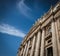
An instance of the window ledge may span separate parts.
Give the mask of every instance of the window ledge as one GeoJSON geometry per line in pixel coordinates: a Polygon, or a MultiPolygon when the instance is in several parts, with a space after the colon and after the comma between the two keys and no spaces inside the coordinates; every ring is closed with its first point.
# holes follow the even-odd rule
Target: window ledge
{"type": "Polygon", "coordinates": [[[47,38],[50,36],[52,36],[52,33],[50,32],[44,37],[47,38]]]}

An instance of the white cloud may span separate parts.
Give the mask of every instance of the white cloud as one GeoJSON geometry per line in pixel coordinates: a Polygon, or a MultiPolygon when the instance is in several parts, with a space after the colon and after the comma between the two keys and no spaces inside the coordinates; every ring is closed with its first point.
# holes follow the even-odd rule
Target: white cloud
{"type": "Polygon", "coordinates": [[[31,8],[28,7],[24,2],[24,0],[21,0],[18,4],[19,11],[25,16],[29,18],[29,17],[33,17],[31,8]]]}
{"type": "Polygon", "coordinates": [[[22,31],[15,28],[14,27],[7,24],[1,24],[0,27],[0,31],[1,33],[5,33],[11,35],[20,37],[24,37],[25,35],[22,31]]]}

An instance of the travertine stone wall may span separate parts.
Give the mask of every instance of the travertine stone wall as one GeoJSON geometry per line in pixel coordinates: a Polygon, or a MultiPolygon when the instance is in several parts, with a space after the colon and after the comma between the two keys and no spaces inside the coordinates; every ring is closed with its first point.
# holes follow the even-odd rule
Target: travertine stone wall
{"type": "Polygon", "coordinates": [[[54,6],[56,7],[51,7],[47,13],[43,15],[40,19],[37,19],[39,20],[35,22],[35,23],[30,30],[28,34],[27,34],[22,42],[20,47],[19,48],[18,52],[18,56],[49,56],[47,55],[54,56],[60,56],[60,2],[59,2],[54,6]],[[49,48],[52,47],[52,54],[50,50],[50,54],[47,53],[49,52],[48,49],[49,48]]]}

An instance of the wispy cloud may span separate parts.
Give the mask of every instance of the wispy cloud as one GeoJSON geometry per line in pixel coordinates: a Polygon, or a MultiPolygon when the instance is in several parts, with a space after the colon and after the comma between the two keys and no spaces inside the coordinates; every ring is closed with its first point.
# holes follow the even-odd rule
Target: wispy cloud
{"type": "Polygon", "coordinates": [[[19,37],[24,37],[25,36],[25,32],[24,34],[21,30],[19,30],[14,27],[7,24],[1,24],[0,27],[0,31],[1,33],[5,33],[11,35],[19,37]]]}
{"type": "Polygon", "coordinates": [[[28,17],[33,17],[32,13],[32,9],[27,6],[24,2],[24,0],[21,0],[18,4],[19,11],[25,16],[28,17]]]}

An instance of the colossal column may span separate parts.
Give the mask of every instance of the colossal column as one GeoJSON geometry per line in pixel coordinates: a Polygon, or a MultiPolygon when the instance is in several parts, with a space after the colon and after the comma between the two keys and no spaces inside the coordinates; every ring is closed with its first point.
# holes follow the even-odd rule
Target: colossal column
{"type": "Polygon", "coordinates": [[[57,24],[59,23],[58,18],[55,23],[56,32],[57,40],[58,48],[58,52],[59,56],[60,56],[60,48],[59,37],[58,29],[58,25],[57,24]]]}
{"type": "Polygon", "coordinates": [[[41,34],[40,29],[37,34],[37,38],[36,45],[35,52],[34,56],[39,56],[40,44],[40,40],[41,34]]]}
{"type": "Polygon", "coordinates": [[[52,40],[53,48],[53,56],[58,56],[57,49],[57,43],[56,34],[55,23],[53,18],[51,25],[52,36],[52,40]]]}
{"type": "Polygon", "coordinates": [[[26,55],[25,56],[29,55],[28,54],[30,42],[30,41],[29,39],[28,44],[26,52],[26,55]]]}
{"type": "Polygon", "coordinates": [[[20,53],[20,56],[21,56],[23,52],[23,47],[20,53]]]}
{"type": "Polygon", "coordinates": [[[40,56],[44,56],[44,43],[45,33],[45,29],[43,27],[42,32],[42,36],[41,43],[41,47],[40,56]]]}
{"type": "Polygon", "coordinates": [[[27,43],[26,43],[23,54],[23,56],[25,56],[27,45],[27,43]]]}
{"type": "Polygon", "coordinates": [[[33,56],[34,51],[35,41],[36,36],[34,34],[32,45],[30,56],[33,56]]]}

